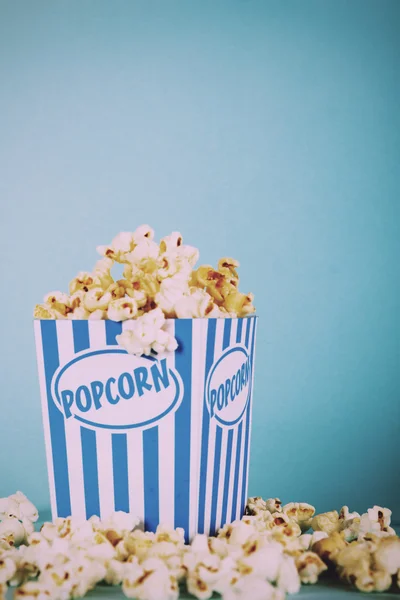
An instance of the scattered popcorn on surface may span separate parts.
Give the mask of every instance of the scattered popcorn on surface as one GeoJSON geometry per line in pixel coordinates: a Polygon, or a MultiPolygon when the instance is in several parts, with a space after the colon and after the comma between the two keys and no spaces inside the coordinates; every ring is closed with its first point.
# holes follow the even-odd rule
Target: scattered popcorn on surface
{"type": "Polygon", "coordinates": [[[315,508],[309,504],[305,503],[295,503],[291,502],[282,507],[282,511],[293,520],[298,523],[302,531],[307,531],[310,527],[312,518],[315,512],[315,508]]]}
{"type": "MultiPolygon", "coordinates": [[[[225,525],[214,538],[198,533],[189,545],[185,544],[183,529],[159,525],[155,533],[142,531],[138,518],[123,512],[116,512],[101,521],[96,515],[87,520],[72,518],[58,518],[52,523],[44,523],[38,532],[33,531],[33,524],[38,518],[37,509],[20,491],[0,501],[0,600],[9,586],[15,587],[14,599],[65,600],[83,597],[98,584],[120,585],[125,596],[142,600],[176,600],[179,596],[180,585],[199,600],[207,600],[218,592],[226,600],[280,600],[299,591],[301,584],[315,584],[327,569],[338,574],[341,580],[363,592],[384,591],[400,583],[400,537],[390,533],[391,510],[375,506],[362,515],[349,511],[348,507],[314,516],[315,508],[304,503],[290,503],[282,506],[278,499],[249,498],[243,518],[225,525]],[[300,525],[310,520],[317,529],[303,534],[300,525]],[[355,537],[350,542],[348,532],[351,528],[355,537]]],[[[114,251],[122,258],[122,250],[115,247],[114,251]]]]}
{"type": "Polygon", "coordinates": [[[324,571],[327,570],[327,566],[320,558],[317,554],[313,552],[308,551],[303,553],[295,559],[296,566],[300,577],[301,583],[306,584],[315,584],[318,580],[319,575],[324,571]]]}
{"type": "Polygon", "coordinates": [[[179,595],[179,587],[176,579],[170,572],[168,568],[162,560],[158,558],[149,558],[144,560],[140,565],[138,562],[131,562],[128,569],[122,584],[122,589],[125,595],[129,598],[134,598],[138,600],[176,600],[179,595]]]}
{"type": "Polygon", "coordinates": [[[43,304],[35,305],[34,319],[86,319],[95,320],[108,319],[129,325],[116,340],[129,353],[139,355],[174,351],[178,347],[175,338],[166,332],[163,324],[166,318],[228,318],[245,317],[254,313],[253,295],[239,292],[238,261],[232,258],[219,259],[217,270],[208,264],[193,270],[199,258],[199,251],[192,246],[184,245],[182,235],[176,231],[161,239],[159,244],[154,241],[154,231],[147,225],[142,225],[134,232],[121,232],[112,241],[110,245],[100,246],[96,249],[102,257],[95,265],[92,272],[80,272],[69,284],[69,295],[60,291],[51,292],[45,296],[43,304]],[[123,265],[123,279],[115,281],[110,273],[115,262],[123,265]],[[159,319],[150,327],[146,317],[156,310],[162,315],[163,320],[159,319]]]}

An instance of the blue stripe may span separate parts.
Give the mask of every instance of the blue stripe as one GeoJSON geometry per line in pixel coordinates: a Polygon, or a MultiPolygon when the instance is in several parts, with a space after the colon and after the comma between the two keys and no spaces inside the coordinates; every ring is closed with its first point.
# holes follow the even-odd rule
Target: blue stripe
{"type": "MultiPolygon", "coordinates": [[[[129,492],[128,461],[127,438],[125,433],[118,434],[114,433],[112,437],[113,480],[114,492],[114,502],[115,510],[121,510],[129,513],[129,492]]],[[[107,320],[105,321],[106,339],[107,346],[113,345],[117,345],[116,336],[122,333],[122,322],[118,322],[107,320]]]]}
{"type": "Polygon", "coordinates": [[[237,321],[238,321],[237,326],[236,342],[239,343],[241,342],[242,329],[243,325],[243,318],[238,318],[237,321]]]}
{"type": "Polygon", "coordinates": [[[158,435],[158,427],[154,427],[143,431],[143,455],[144,477],[144,520],[145,530],[154,531],[159,523],[159,484],[158,435]]]}
{"type": "Polygon", "coordinates": [[[242,433],[243,421],[241,421],[238,428],[237,439],[236,453],[235,462],[235,470],[234,481],[232,502],[231,521],[236,520],[237,516],[237,504],[239,497],[239,492],[238,488],[239,484],[240,457],[242,433]]]}
{"type": "MultiPolygon", "coordinates": [[[[241,515],[245,514],[244,513],[247,497],[247,484],[246,486],[249,457],[249,450],[250,428],[250,411],[252,399],[252,379],[250,385],[250,396],[249,403],[247,408],[245,441],[243,469],[244,469],[243,475],[242,488],[241,511],[241,515]]],[[[254,346],[255,340],[256,322],[256,318],[252,317],[251,319],[253,326],[250,358],[251,362],[251,374],[253,377],[254,359],[254,346]]]]}
{"type": "Polygon", "coordinates": [[[245,340],[245,345],[248,349],[249,345],[249,339],[251,326],[253,319],[252,317],[247,317],[247,324],[245,340]]]}
{"type": "Polygon", "coordinates": [[[178,342],[178,348],[175,354],[175,367],[182,379],[183,385],[183,400],[175,415],[175,492],[174,515],[175,527],[184,528],[186,544],[189,542],[190,484],[190,459],[191,403],[192,369],[192,320],[175,320],[175,336],[178,342]]]}
{"type": "Polygon", "coordinates": [[[89,335],[88,322],[84,320],[73,320],[72,323],[73,333],[74,347],[75,353],[79,352],[86,349],[90,347],[89,335]]]}
{"type": "Polygon", "coordinates": [[[122,322],[118,322],[107,320],[105,321],[106,331],[106,341],[107,345],[117,345],[116,336],[122,333],[122,322]]]}
{"type": "Polygon", "coordinates": [[[220,470],[221,458],[222,431],[221,427],[217,426],[216,431],[215,451],[214,466],[213,480],[212,495],[212,502],[210,524],[210,535],[215,535],[216,531],[216,519],[218,500],[218,491],[220,470]]]}
{"type": "Polygon", "coordinates": [[[229,319],[225,319],[224,325],[223,340],[223,349],[225,350],[230,344],[230,339],[232,323],[232,319],[228,318],[229,319]]]}
{"type": "Polygon", "coordinates": [[[97,459],[96,436],[95,431],[81,427],[81,439],[83,459],[83,468],[86,514],[87,519],[94,515],[100,516],[99,490],[98,485],[98,472],[97,459]]]}
{"type": "Polygon", "coordinates": [[[52,377],[59,364],[57,337],[56,322],[51,320],[41,320],[41,327],[42,343],[48,407],[51,447],[53,462],[57,516],[64,518],[71,515],[71,508],[68,469],[65,432],[64,422],[64,418],[62,414],[55,405],[51,395],[51,383],[52,377]]]}
{"type": "Polygon", "coordinates": [[[224,484],[224,489],[222,510],[221,521],[221,527],[223,527],[227,521],[227,510],[229,491],[229,484],[231,463],[232,455],[232,450],[233,436],[234,430],[229,428],[228,435],[227,447],[226,458],[226,466],[224,484]]]}
{"type": "MultiPolygon", "coordinates": [[[[207,474],[208,443],[209,441],[209,414],[205,400],[204,398],[203,403],[202,437],[201,444],[201,457],[200,472],[199,495],[198,533],[204,533],[205,521],[206,484],[207,474]]],[[[207,339],[205,375],[205,381],[212,365],[214,356],[214,352],[216,329],[216,319],[209,319],[207,323],[208,326],[207,339]]]]}
{"type": "MultiPolygon", "coordinates": [[[[81,426],[82,463],[83,465],[83,474],[85,497],[86,519],[93,515],[100,515],[99,485],[98,480],[98,465],[97,456],[96,433],[92,430],[81,426]]],[[[88,322],[84,320],[76,320],[72,322],[73,331],[74,349],[76,353],[90,348],[89,327],[88,322]]]]}
{"type": "Polygon", "coordinates": [[[112,448],[113,468],[114,490],[114,506],[116,511],[120,511],[129,512],[129,497],[128,474],[127,438],[126,434],[112,434],[112,448]]]}

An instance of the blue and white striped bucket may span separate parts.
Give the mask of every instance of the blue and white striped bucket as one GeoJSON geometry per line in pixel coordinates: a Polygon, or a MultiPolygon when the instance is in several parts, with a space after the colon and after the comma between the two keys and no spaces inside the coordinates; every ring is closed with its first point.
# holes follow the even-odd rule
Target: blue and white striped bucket
{"type": "Polygon", "coordinates": [[[95,514],[103,518],[116,510],[129,512],[141,518],[147,530],[153,530],[161,523],[184,528],[188,540],[197,532],[211,534],[243,514],[247,495],[254,357],[257,317],[242,319],[179,319],[166,321],[168,329],[177,338],[179,346],[176,352],[167,352],[152,358],[131,356],[117,345],[116,337],[124,328],[124,324],[111,321],[35,320],[35,330],[52,512],[53,518],[72,515],[87,518],[95,514]]]}

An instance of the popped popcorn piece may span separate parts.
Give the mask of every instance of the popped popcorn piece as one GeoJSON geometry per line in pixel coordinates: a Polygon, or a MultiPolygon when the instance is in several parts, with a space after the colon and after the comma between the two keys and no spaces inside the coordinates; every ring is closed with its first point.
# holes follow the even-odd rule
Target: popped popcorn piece
{"type": "Polygon", "coordinates": [[[55,319],[56,315],[55,311],[51,309],[47,306],[42,304],[37,304],[34,309],[33,315],[35,319],[55,319]]]}
{"type": "Polygon", "coordinates": [[[0,585],[5,584],[10,580],[11,580],[14,575],[16,571],[16,567],[15,562],[11,557],[6,554],[3,556],[0,552],[0,585]]]}
{"type": "Polygon", "coordinates": [[[154,342],[152,344],[152,350],[157,353],[161,353],[166,351],[171,352],[178,348],[178,343],[176,339],[170,334],[162,329],[158,329],[154,342]]]}
{"type": "Polygon", "coordinates": [[[282,531],[286,536],[291,537],[297,537],[301,535],[301,529],[297,522],[293,521],[288,515],[283,512],[278,512],[271,514],[266,513],[262,515],[265,521],[266,527],[271,530],[274,529],[278,529],[282,531]]]}
{"type": "MultiPolygon", "coordinates": [[[[236,293],[237,291],[235,287],[228,281],[224,275],[209,265],[202,265],[194,272],[192,278],[195,285],[206,290],[210,296],[214,299],[216,303],[222,305],[230,293],[236,293]]],[[[236,309],[231,311],[236,313],[236,309]]]]}
{"type": "Polygon", "coordinates": [[[339,514],[339,520],[343,521],[344,523],[352,520],[356,518],[360,518],[360,514],[357,512],[350,512],[348,506],[343,506],[340,511],[339,514]]]}
{"type": "Polygon", "coordinates": [[[198,249],[192,246],[188,245],[181,245],[178,249],[178,254],[183,258],[188,261],[189,264],[191,268],[193,268],[197,262],[199,258],[199,253],[198,249]]]}
{"type": "Polygon", "coordinates": [[[161,282],[167,278],[176,278],[183,282],[187,283],[190,277],[192,269],[190,261],[178,250],[166,252],[159,257],[157,264],[157,277],[161,282]]]}
{"type": "Polygon", "coordinates": [[[110,532],[115,532],[120,539],[122,539],[125,533],[129,533],[140,523],[140,519],[132,514],[121,511],[116,511],[107,518],[100,520],[94,519],[93,516],[90,520],[95,531],[103,532],[108,539],[114,544],[115,535],[111,540],[109,536],[110,532]]]}
{"type": "Polygon", "coordinates": [[[119,560],[127,560],[130,556],[134,557],[140,561],[144,560],[148,555],[149,550],[154,543],[155,534],[151,532],[144,532],[137,529],[132,532],[125,535],[123,539],[116,547],[116,555],[119,560]]]}
{"type": "Polygon", "coordinates": [[[282,547],[284,552],[289,555],[295,557],[302,553],[304,549],[298,535],[286,535],[289,525],[285,529],[275,528],[268,532],[268,538],[272,541],[279,543],[282,547]]]}
{"type": "Polygon", "coordinates": [[[85,320],[90,318],[91,314],[84,306],[80,306],[73,310],[72,312],[68,313],[67,318],[71,320],[79,319],[80,320],[85,320]]]}
{"type": "Polygon", "coordinates": [[[129,569],[129,564],[116,559],[112,559],[106,562],[106,573],[104,579],[109,585],[120,585],[125,577],[128,575],[129,569]]]}
{"type": "Polygon", "coordinates": [[[130,298],[120,298],[111,301],[108,306],[107,315],[110,320],[118,321],[122,321],[133,318],[137,315],[138,309],[137,303],[134,299],[130,298]]]}
{"type": "Polygon", "coordinates": [[[339,530],[341,525],[339,521],[339,515],[337,510],[319,514],[313,517],[311,521],[311,526],[314,531],[323,531],[329,534],[339,530]]]}
{"type": "Polygon", "coordinates": [[[187,571],[187,577],[186,582],[188,591],[198,598],[203,599],[211,597],[213,591],[217,590],[222,581],[231,577],[234,572],[234,560],[230,557],[221,557],[215,553],[211,553],[207,547],[207,540],[206,536],[197,535],[193,546],[187,549],[183,557],[182,564],[183,569],[187,571]]]}
{"type": "Polygon", "coordinates": [[[188,283],[184,280],[175,277],[172,277],[162,280],[159,291],[155,294],[155,301],[158,307],[164,312],[166,316],[175,317],[175,306],[184,294],[188,293],[189,289],[188,283]]]}
{"type": "Polygon", "coordinates": [[[135,244],[138,244],[145,239],[152,240],[154,239],[154,231],[150,226],[146,224],[147,225],[142,225],[140,226],[133,232],[132,237],[135,244]]]}
{"type": "Polygon", "coordinates": [[[211,296],[205,291],[198,288],[190,288],[189,293],[181,296],[176,302],[174,306],[175,313],[178,318],[205,318],[214,306],[211,296]]]}
{"type": "Polygon", "coordinates": [[[127,232],[121,232],[114,238],[109,246],[98,246],[97,249],[98,253],[103,256],[111,259],[119,263],[125,262],[125,258],[128,253],[132,251],[135,245],[134,234],[127,232]]]}
{"type": "Polygon", "coordinates": [[[227,311],[235,313],[239,317],[244,317],[249,315],[255,312],[255,308],[253,304],[254,296],[252,293],[246,294],[240,292],[236,290],[234,290],[227,295],[224,300],[224,306],[227,311]]]}
{"type": "Polygon", "coordinates": [[[138,243],[132,251],[125,255],[125,260],[143,270],[152,273],[157,267],[157,259],[158,259],[160,250],[158,244],[151,240],[147,239],[144,239],[138,243]]]}
{"type": "Polygon", "coordinates": [[[219,530],[217,537],[224,539],[231,545],[243,545],[256,531],[252,521],[241,519],[243,520],[236,520],[229,524],[224,525],[224,527],[219,530]]]}
{"type": "Polygon", "coordinates": [[[132,562],[130,565],[122,584],[122,589],[125,596],[139,600],[176,600],[179,594],[179,590],[177,580],[169,571],[163,561],[157,558],[150,558],[145,560],[140,564],[132,562]]]}
{"type": "Polygon", "coordinates": [[[163,253],[174,251],[183,244],[183,240],[182,236],[180,232],[172,232],[171,234],[162,238],[159,245],[160,247],[160,252],[163,253]]]}
{"type": "Polygon", "coordinates": [[[306,534],[308,533],[303,534],[299,537],[299,541],[303,550],[309,550],[316,542],[321,540],[322,539],[326,539],[329,535],[325,532],[320,531],[316,531],[311,534],[306,534]]]}
{"type": "Polygon", "coordinates": [[[347,547],[347,543],[339,533],[335,531],[329,537],[323,538],[313,543],[311,547],[312,551],[319,555],[323,561],[335,561],[337,556],[341,551],[347,547]]]}
{"type": "Polygon", "coordinates": [[[45,305],[47,305],[53,310],[61,315],[65,316],[71,311],[70,302],[69,296],[59,291],[55,291],[49,293],[45,295],[44,300],[45,305]]]}
{"type": "Polygon", "coordinates": [[[271,498],[266,500],[266,508],[271,514],[277,512],[282,512],[282,503],[280,499],[278,498],[271,498]]]}
{"type": "Polygon", "coordinates": [[[17,588],[14,593],[14,600],[47,600],[51,599],[54,600],[55,597],[53,587],[45,584],[38,581],[30,581],[25,583],[20,587],[17,588]]]}
{"type": "Polygon", "coordinates": [[[281,564],[284,559],[283,546],[275,541],[267,541],[256,534],[249,538],[242,547],[242,553],[237,560],[237,569],[241,575],[254,575],[258,577],[262,577],[274,583],[279,578],[281,570],[281,564]]]}
{"type": "Polygon", "coordinates": [[[17,518],[12,516],[13,517],[7,517],[0,522],[0,538],[3,537],[11,536],[13,541],[13,545],[17,546],[25,542],[27,537],[27,532],[23,523],[17,518]]]}
{"type": "Polygon", "coordinates": [[[285,504],[282,509],[283,513],[287,514],[289,517],[298,523],[302,531],[306,531],[310,528],[311,524],[311,520],[315,513],[315,509],[312,505],[305,503],[292,503],[285,504]]]}
{"type": "Polygon", "coordinates": [[[261,497],[250,497],[247,501],[246,509],[245,510],[245,514],[250,515],[256,515],[262,512],[267,510],[267,508],[266,501],[261,497]]]}
{"type": "Polygon", "coordinates": [[[102,289],[105,290],[111,285],[113,284],[114,280],[111,274],[111,268],[113,267],[114,261],[110,258],[106,257],[96,262],[93,271],[94,276],[99,280],[102,289]]]}
{"type": "Polygon", "coordinates": [[[184,529],[179,527],[174,529],[167,525],[163,524],[158,524],[154,538],[155,542],[170,542],[178,546],[183,547],[185,543],[185,533],[184,529]]]}
{"type": "Polygon", "coordinates": [[[375,523],[379,524],[381,531],[384,531],[390,526],[392,511],[386,508],[378,506],[374,506],[373,508],[368,509],[367,513],[369,519],[371,523],[375,523]]]}
{"type": "Polygon", "coordinates": [[[341,578],[356,586],[361,591],[367,592],[376,591],[384,591],[390,587],[392,582],[392,578],[390,573],[380,569],[376,569],[373,560],[373,556],[370,550],[368,543],[363,541],[359,542],[357,541],[350,544],[340,552],[336,558],[338,572],[341,578]]]}
{"type": "Polygon", "coordinates": [[[278,576],[277,581],[277,585],[281,590],[290,594],[297,593],[300,589],[300,578],[293,558],[289,556],[284,555],[281,562],[278,576]]]}
{"type": "Polygon", "coordinates": [[[5,536],[1,536],[0,539],[0,550],[8,550],[14,547],[14,543],[13,536],[11,535],[7,535],[5,536]]]}
{"type": "Polygon", "coordinates": [[[283,600],[285,596],[281,591],[277,589],[268,582],[260,578],[252,576],[244,577],[240,578],[234,576],[219,587],[218,591],[224,600],[247,600],[249,597],[252,600],[283,600]]]}
{"type": "Polygon", "coordinates": [[[82,271],[73,279],[72,279],[69,285],[69,291],[71,296],[75,295],[76,292],[81,291],[87,292],[90,289],[101,285],[100,277],[92,275],[92,273],[82,271]]]}
{"type": "Polygon", "coordinates": [[[3,519],[7,517],[13,517],[20,518],[20,512],[19,503],[10,496],[8,497],[0,498],[0,519],[3,519]]]}
{"type": "Polygon", "coordinates": [[[232,258],[226,257],[220,259],[218,263],[218,271],[228,278],[230,283],[236,287],[238,285],[239,277],[237,272],[237,268],[241,265],[238,261],[232,258]]]}
{"type": "Polygon", "coordinates": [[[327,570],[327,566],[316,553],[309,551],[303,553],[295,559],[295,563],[300,577],[301,583],[308,584],[315,584],[318,580],[319,576],[323,571],[327,570]]]}
{"type": "Polygon", "coordinates": [[[352,522],[350,528],[352,532],[356,535],[357,539],[361,540],[367,535],[372,533],[379,534],[381,531],[381,527],[379,521],[372,521],[369,516],[367,512],[361,515],[360,519],[355,518],[352,522]]]}
{"type": "Polygon", "coordinates": [[[166,331],[162,329],[165,323],[165,318],[160,308],[157,308],[132,321],[127,322],[122,333],[116,337],[118,344],[125,349],[128,353],[140,355],[144,354],[149,355],[151,351],[160,352],[173,350],[177,348],[177,343],[174,337],[166,331]]]}
{"type": "Polygon", "coordinates": [[[106,311],[109,305],[112,300],[112,296],[110,292],[105,290],[101,287],[94,287],[88,291],[85,295],[83,299],[83,306],[89,313],[98,310],[106,311]]]}
{"type": "Polygon", "coordinates": [[[389,573],[391,575],[395,575],[400,569],[400,538],[396,536],[392,536],[381,539],[379,544],[374,554],[374,562],[377,568],[389,573]]]}

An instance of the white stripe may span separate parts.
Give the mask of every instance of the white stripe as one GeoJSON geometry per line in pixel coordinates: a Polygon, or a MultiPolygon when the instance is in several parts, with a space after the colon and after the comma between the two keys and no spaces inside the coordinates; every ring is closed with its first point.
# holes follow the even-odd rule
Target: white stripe
{"type": "Polygon", "coordinates": [[[191,431],[190,442],[191,446],[190,453],[190,496],[189,519],[189,535],[190,539],[197,533],[199,510],[199,485],[200,481],[202,422],[204,399],[205,371],[206,353],[206,343],[209,320],[201,319],[194,319],[192,325],[192,378],[191,401],[191,431]]]}
{"type": "Polygon", "coordinates": [[[231,518],[233,498],[234,486],[235,471],[236,457],[237,439],[238,435],[238,428],[239,424],[235,426],[233,435],[232,444],[232,457],[230,469],[229,490],[228,500],[227,507],[227,513],[226,515],[227,521],[225,522],[230,523],[232,519],[231,518]]]}
{"type": "MultiPolygon", "coordinates": [[[[211,517],[211,511],[213,495],[214,464],[216,435],[216,419],[210,419],[209,431],[208,454],[207,468],[206,491],[205,516],[205,533],[209,533],[211,517]]],[[[214,349],[214,357],[213,362],[215,363],[222,354],[223,339],[224,319],[217,319],[216,324],[216,329],[214,349]]]]}
{"type": "MultiPolygon", "coordinates": [[[[223,503],[225,487],[225,474],[227,466],[227,447],[228,437],[230,429],[223,426],[222,431],[222,437],[221,454],[220,473],[218,495],[218,500],[216,524],[216,528],[219,529],[221,525],[223,503]]],[[[229,344],[225,351],[232,346],[236,344],[237,324],[238,323],[237,319],[231,319],[231,328],[229,344]]],[[[232,454],[230,469],[231,467],[233,458],[232,454]]],[[[229,505],[229,496],[227,505],[229,505]]],[[[229,513],[227,511],[227,519],[229,513]]]]}
{"type": "Polygon", "coordinates": [[[142,527],[144,522],[144,482],[143,459],[143,452],[142,429],[133,429],[127,432],[128,473],[129,483],[129,503],[130,513],[140,519],[142,527]]]}
{"type": "Polygon", "coordinates": [[[57,517],[57,512],[54,475],[54,467],[52,457],[52,453],[49,418],[47,393],[44,362],[41,329],[41,320],[35,320],[34,325],[36,348],[38,370],[41,400],[43,424],[45,444],[50,496],[52,518],[54,521],[57,517]]]}
{"type": "MultiPolygon", "coordinates": [[[[82,458],[81,427],[78,421],[73,417],[65,420],[65,430],[68,470],[71,505],[71,514],[75,517],[86,519],[86,512],[82,458]]],[[[56,320],[58,350],[60,366],[64,365],[74,357],[75,353],[74,347],[73,326],[72,321],[62,321],[56,320]]]]}
{"type": "Polygon", "coordinates": [[[222,509],[223,505],[224,491],[225,486],[224,485],[226,465],[227,439],[228,441],[228,428],[224,427],[221,427],[222,431],[221,442],[221,451],[220,470],[219,477],[218,494],[218,498],[216,516],[216,532],[220,529],[221,525],[222,509]]]}
{"type": "MultiPolygon", "coordinates": [[[[175,466],[175,411],[171,411],[167,416],[163,418],[158,427],[159,459],[159,522],[174,528],[174,518],[175,466]]],[[[175,368],[175,354],[172,352],[165,352],[159,355],[160,360],[165,357],[168,368],[175,368]]],[[[175,335],[175,321],[171,319],[166,321],[164,328],[171,335],[175,335]]]]}
{"type": "MultiPolygon", "coordinates": [[[[112,433],[108,430],[107,429],[96,429],[96,442],[98,470],[99,493],[100,509],[100,517],[103,519],[111,515],[114,511],[114,492],[113,477],[112,444],[112,433]]],[[[89,330],[90,350],[105,348],[107,346],[106,339],[106,325],[104,321],[88,320],[89,330]]]]}

